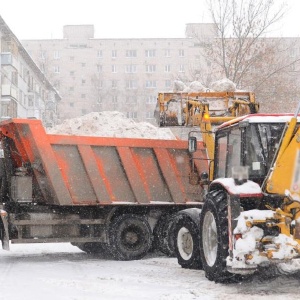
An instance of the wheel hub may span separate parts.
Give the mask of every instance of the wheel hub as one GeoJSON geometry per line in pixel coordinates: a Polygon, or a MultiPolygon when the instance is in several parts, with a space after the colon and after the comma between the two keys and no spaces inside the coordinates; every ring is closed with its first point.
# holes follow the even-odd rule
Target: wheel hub
{"type": "Polygon", "coordinates": [[[125,242],[130,245],[132,245],[138,242],[138,235],[134,232],[130,231],[126,233],[125,236],[125,242]]]}
{"type": "Polygon", "coordinates": [[[193,240],[191,235],[188,229],[184,227],[183,227],[178,231],[177,242],[178,249],[180,253],[180,254],[183,259],[187,260],[192,256],[193,250],[193,240]]]}
{"type": "Polygon", "coordinates": [[[217,229],[216,222],[213,214],[209,211],[204,216],[202,235],[203,235],[203,248],[204,254],[207,264],[211,267],[215,264],[217,257],[217,245],[218,247],[217,229]]]}

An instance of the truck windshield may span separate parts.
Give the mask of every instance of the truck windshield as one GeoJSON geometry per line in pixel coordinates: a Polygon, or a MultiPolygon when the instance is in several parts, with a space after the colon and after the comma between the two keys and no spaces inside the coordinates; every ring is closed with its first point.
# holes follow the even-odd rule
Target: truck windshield
{"type": "Polygon", "coordinates": [[[253,123],[246,128],[245,149],[245,165],[249,165],[249,177],[258,177],[265,176],[267,171],[271,167],[272,161],[276,152],[278,148],[281,136],[284,129],[285,123],[264,123],[256,124],[258,123],[253,123]]]}

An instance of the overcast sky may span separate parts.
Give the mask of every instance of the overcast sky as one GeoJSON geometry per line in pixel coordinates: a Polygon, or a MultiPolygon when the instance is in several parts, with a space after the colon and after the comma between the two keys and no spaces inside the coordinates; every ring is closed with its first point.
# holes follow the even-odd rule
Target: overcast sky
{"type": "MultiPolygon", "coordinates": [[[[185,29],[185,24],[190,23],[210,22],[208,11],[206,5],[206,0],[147,0],[115,0],[111,1],[107,0],[1,0],[0,10],[0,14],[4,20],[19,40],[26,39],[39,39],[62,38],[63,25],[73,25],[90,24],[94,25],[96,38],[161,38],[184,37],[185,29]]],[[[281,36],[300,36],[300,0],[285,0],[288,4],[290,9],[281,25],[277,27],[276,35],[281,36]]],[[[284,1],[284,0],[274,0],[277,2],[284,1]]]]}

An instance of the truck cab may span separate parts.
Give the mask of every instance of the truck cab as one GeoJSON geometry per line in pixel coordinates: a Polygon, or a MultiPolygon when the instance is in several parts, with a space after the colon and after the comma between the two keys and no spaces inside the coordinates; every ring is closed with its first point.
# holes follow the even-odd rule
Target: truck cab
{"type": "Polygon", "coordinates": [[[290,116],[277,115],[273,115],[267,118],[262,118],[263,115],[257,114],[243,117],[225,123],[218,127],[215,134],[215,152],[213,178],[232,178],[232,167],[244,166],[248,166],[248,175],[250,180],[262,185],[265,178],[272,165],[272,161],[279,146],[279,143],[285,127],[286,122],[290,116]]]}

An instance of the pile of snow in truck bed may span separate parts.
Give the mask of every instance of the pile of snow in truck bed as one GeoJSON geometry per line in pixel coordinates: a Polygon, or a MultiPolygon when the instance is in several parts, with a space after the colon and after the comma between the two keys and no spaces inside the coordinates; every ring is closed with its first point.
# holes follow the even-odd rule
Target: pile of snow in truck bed
{"type": "Polygon", "coordinates": [[[212,82],[210,86],[206,87],[205,85],[198,81],[194,81],[188,84],[185,83],[179,80],[174,80],[173,92],[187,92],[185,93],[194,92],[232,92],[237,91],[236,86],[236,84],[230,80],[226,78],[223,78],[223,79],[212,82]]]}
{"type": "Polygon", "coordinates": [[[159,139],[171,140],[176,138],[169,128],[159,128],[147,122],[136,122],[132,119],[126,117],[123,113],[115,111],[104,111],[102,112],[93,112],[81,117],[66,120],[61,124],[47,130],[48,133],[53,134],[78,135],[85,136],[119,137],[134,138],[159,139]]]}

